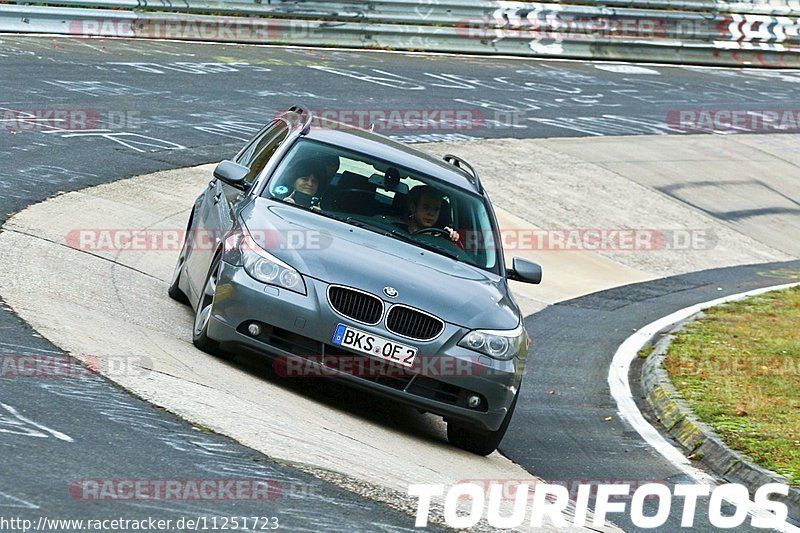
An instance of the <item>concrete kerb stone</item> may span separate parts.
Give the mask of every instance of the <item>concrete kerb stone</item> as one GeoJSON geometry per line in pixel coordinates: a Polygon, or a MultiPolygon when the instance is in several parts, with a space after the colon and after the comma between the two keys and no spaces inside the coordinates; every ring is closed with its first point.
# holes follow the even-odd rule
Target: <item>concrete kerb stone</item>
{"type": "MultiPolygon", "coordinates": [[[[672,383],[665,367],[666,354],[676,334],[690,322],[702,317],[704,313],[700,312],[658,334],[659,339],[655,341],[653,350],[646,359],[642,367],[642,386],[648,404],[663,427],[686,451],[689,459],[697,461],[728,482],[741,484],[747,487],[752,496],[760,486],[769,483],[788,484],[785,477],[755,464],[745,455],[729,448],[710,426],[700,421],[672,383]]],[[[790,519],[800,523],[800,487],[791,486],[787,497],[772,497],[777,501],[787,504],[790,519]]],[[[653,345],[654,338],[647,345],[653,345]]]]}

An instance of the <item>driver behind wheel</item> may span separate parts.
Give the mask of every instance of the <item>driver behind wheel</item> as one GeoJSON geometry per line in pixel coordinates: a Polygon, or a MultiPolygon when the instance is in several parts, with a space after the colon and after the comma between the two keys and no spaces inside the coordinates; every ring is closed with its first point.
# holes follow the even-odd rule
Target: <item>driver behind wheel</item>
{"type": "MultiPolygon", "coordinates": [[[[420,185],[415,187],[409,192],[408,197],[407,231],[412,234],[428,228],[434,228],[439,219],[443,202],[442,194],[434,187],[427,185],[420,185]]],[[[450,240],[457,243],[460,237],[458,232],[446,225],[443,229],[449,236],[450,240]]]]}

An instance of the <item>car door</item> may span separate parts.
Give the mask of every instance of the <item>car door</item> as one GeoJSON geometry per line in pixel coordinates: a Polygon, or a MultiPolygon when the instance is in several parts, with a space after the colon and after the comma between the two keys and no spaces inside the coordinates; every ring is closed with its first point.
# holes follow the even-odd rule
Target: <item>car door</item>
{"type": "Polygon", "coordinates": [[[288,134],[289,126],[284,120],[276,119],[266,126],[233,158],[235,162],[249,169],[243,190],[214,179],[206,190],[199,210],[195,233],[202,240],[194,250],[191,264],[190,283],[194,299],[198,299],[206,278],[208,269],[221,242],[233,226],[236,213],[244,204],[255,180],[288,134]]]}

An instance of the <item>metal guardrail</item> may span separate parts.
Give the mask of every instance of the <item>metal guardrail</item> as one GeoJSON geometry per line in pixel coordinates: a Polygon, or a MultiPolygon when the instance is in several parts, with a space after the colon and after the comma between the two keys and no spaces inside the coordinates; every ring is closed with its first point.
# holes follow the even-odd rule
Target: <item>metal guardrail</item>
{"type": "Polygon", "coordinates": [[[739,3],[720,0],[609,0],[578,0],[574,3],[556,3],[432,0],[303,1],[295,0],[270,0],[268,4],[258,2],[185,0],[173,4],[170,0],[61,0],[30,5],[17,1],[0,5],[0,32],[27,32],[93,36],[376,48],[530,56],[779,67],[800,67],[800,0],[775,0],[739,3]]]}
{"type": "MultiPolygon", "coordinates": [[[[451,22],[460,18],[472,18],[492,15],[497,10],[536,9],[537,4],[532,2],[503,2],[484,0],[461,1],[457,0],[340,0],[336,1],[268,0],[266,4],[259,0],[225,0],[200,2],[191,0],[174,2],[170,0],[66,0],[47,2],[36,2],[36,5],[45,5],[166,10],[200,13],[229,13],[236,12],[244,14],[268,13],[274,16],[284,15],[301,16],[305,15],[326,17],[336,15],[373,18],[385,15],[405,15],[411,20],[425,21],[433,17],[451,22]]],[[[789,15],[800,13],[800,0],[762,0],[746,1],[724,0],[567,0],[558,4],[563,6],[576,5],[598,8],[623,8],[692,11],[715,13],[728,13],[774,15],[789,15]]],[[[33,2],[19,0],[7,0],[3,3],[29,4],[33,2]]]]}

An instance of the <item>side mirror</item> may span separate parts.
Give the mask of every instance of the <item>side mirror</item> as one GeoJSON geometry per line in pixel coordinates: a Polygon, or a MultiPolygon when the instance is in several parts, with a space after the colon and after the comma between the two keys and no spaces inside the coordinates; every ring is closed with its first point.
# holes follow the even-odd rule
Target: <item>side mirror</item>
{"type": "Polygon", "coordinates": [[[231,186],[238,189],[244,190],[245,180],[249,172],[249,169],[232,161],[226,160],[218,164],[214,171],[214,177],[231,186]]]}
{"type": "Polygon", "coordinates": [[[542,278],[542,269],[540,265],[536,263],[518,257],[514,257],[512,261],[512,268],[507,270],[507,279],[526,283],[539,284],[542,278]]]}

